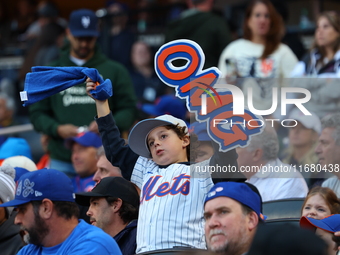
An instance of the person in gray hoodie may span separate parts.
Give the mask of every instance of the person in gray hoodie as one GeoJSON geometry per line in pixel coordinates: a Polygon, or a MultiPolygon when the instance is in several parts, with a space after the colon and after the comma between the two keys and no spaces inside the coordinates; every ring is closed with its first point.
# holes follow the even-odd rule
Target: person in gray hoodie
{"type": "MultiPolygon", "coordinates": [[[[15,213],[16,212],[12,213],[13,209],[12,207],[0,207],[0,248],[1,254],[12,255],[16,254],[21,249],[24,244],[20,235],[20,227],[14,224],[15,213]]],[[[15,184],[14,180],[15,176],[15,172],[14,168],[6,164],[0,167],[0,204],[7,202],[14,199],[15,189],[15,184]]]]}

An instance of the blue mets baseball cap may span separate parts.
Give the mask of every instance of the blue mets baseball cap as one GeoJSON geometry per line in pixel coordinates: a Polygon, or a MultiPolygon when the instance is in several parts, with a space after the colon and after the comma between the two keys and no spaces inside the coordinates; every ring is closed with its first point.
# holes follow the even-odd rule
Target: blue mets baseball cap
{"type": "Polygon", "coordinates": [[[325,231],[333,233],[339,231],[340,231],[340,214],[333,214],[321,219],[316,219],[304,216],[300,218],[300,226],[308,229],[315,230],[315,228],[319,228],[325,231]]]}
{"type": "Polygon", "coordinates": [[[201,122],[195,122],[190,125],[190,127],[189,132],[197,135],[199,141],[212,141],[212,140],[209,136],[207,132],[207,123],[205,122],[199,123],[201,122]]]}
{"type": "Polygon", "coordinates": [[[70,149],[72,148],[73,143],[77,143],[85,147],[91,147],[100,148],[98,147],[102,146],[102,141],[100,136],[96,133],[89,131],[85,132],[82,132],[77,135],[77,136],[70,138],[65,141],[65,146],[70,149]]]}
{"type": "Polygon", "coordinates": [[[260,194],[257,189],[254,185],[248,183],[232,182],[219,182],[213,186],[206,196],[205,203],[215,198],[220,197],[228,197],[235,200],[240,203],[248,207],[254,211],[258,215],[260,220],[264,220],[267,218],[262,213],[262,199],[260,194]]]}
{"type": "Polygon", "coordinates": [[[184,119],[186,118],[187,110],[185,103],[180,99],[173,95],[164,95],[156,99],[154,104],[143,104],[141,108],[143,112],[144,112],[150,115],[157,116],[168,114],[173,116],[177,118],[184,119]]]}
{"type": "Polygon", "coordinates": [[[69,28],[71,32],[74,37],[99,37],[98,19],[94,12],[92,10],[86,9],[80,9],[72,12],[69,18],[69,28]]]}
{"type": "Polygon", "coordinates": [[[43,169],[31,172],[22,175],[19,179],[14,200],[1,204],[0,207],[13,207],[33,201],[40,201],[46,198],[52,201],[56,201],[75,202],[75,195],[73,191],[74,189],[70,178],[65,174],[57,170],[51,169],[43,169]]]}

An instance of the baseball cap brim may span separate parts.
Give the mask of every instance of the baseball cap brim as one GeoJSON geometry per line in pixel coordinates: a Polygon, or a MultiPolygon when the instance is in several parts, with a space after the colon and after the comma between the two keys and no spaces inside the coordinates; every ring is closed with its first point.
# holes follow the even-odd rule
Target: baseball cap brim
{"type": "Polygon", "coordinates": [[[157,116],[161,114],[162,113],[158,113],[160,112],[158,111],[156,106],[152,104],[146,104],[142,105],[142,111],[150,115],[157,116]]]}
{"type": "Polygon", "coordinates": [[[128,138],[128,142],[130,147],[135,153],[139,155],[148,158],[152,158],[151,154],[147,145],[147,137],[148,135],[154,128],[167,125],[173,125],[173,123],[167,121],[156,119],[147,119],[141,121],[134,126],[130,133],[128,138]]]}
{"type": "Polygon", "coordinates": [[[73,36],[76,37],[97,37],[99,36],[99,32],[97,31],[77,31],[70,29],[73,36]]]}
{"type": "Polygon", "coordinates": [[[303,216],[300,220],[300,226],[308,229],[315,230],[315,228],[318,228],[331,233],[334,233],[334,230],[329,227],[326,223],[319,219],[310,218],[310,217],[303,216]]]}
{"type": "Polygon", "coordinates": [[[91,197],[107,197],[104,195],[99,193],[93,192],[80,192],[82,193],[78,193],[74,194],[76,195],[75,201],[80,205],[84,206],[88,206],[90,205],[90,201],[91,197]]]}
{"type": "Polygon", "coordinates": [[[2,204],[0,204],[0,207],[16,207],[23,204],[30,202],[31,201],[23,200],[16,199],[12,200],[2,204]]]}

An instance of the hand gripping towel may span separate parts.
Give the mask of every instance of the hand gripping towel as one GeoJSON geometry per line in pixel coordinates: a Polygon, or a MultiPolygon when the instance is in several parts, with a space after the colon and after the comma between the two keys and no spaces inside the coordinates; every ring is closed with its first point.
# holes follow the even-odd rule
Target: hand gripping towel
{"type": "Polygon", "coordinates": [[[99,83],[95,90],[91,91],[91,95],[98,100],[105,100],[112,96],[112,84],[109,79],[103,80],[97,69],[93,68],[79,67],[58,67],[40,66],[32,67],[32,72],[26,74],[26,77],[24,87],[24,91],[20,92],[21,101],[24,101],[23,106],[27,106],[47,98],[68,88],[85,82],[88,76],[94,81],[99,83]]]}

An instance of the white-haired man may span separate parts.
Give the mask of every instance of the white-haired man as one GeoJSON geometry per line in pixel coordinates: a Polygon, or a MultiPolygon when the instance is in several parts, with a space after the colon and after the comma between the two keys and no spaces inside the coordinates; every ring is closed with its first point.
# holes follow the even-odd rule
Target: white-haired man
{"type": "Polygon", "coordinates": [[[249,146],[242,148],[237,148],[238,157],[237,161],[241,172],[247,177],[247,182],[251,183],[257,187],[262,197],[263,202],[267,201],[280,199],[304,197],[307,195],[308,189],[306,182],[299,171],[299,169],[297,169],[281,162],[278,157],[279,143],[275,129],[270,126],[267,126],[262,133],[252,137],[249,146]]]}

